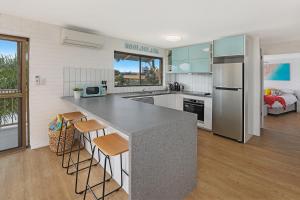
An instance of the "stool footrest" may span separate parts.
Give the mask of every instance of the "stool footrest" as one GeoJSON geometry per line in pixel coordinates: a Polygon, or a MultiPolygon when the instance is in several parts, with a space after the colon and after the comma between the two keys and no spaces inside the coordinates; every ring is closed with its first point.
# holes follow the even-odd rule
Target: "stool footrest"
{"type": "MultiPolygon", "coordinates": [[[[70,153],[70,150],[66,151],[65,153],[61,152],[60,153],[56,153],[57,156],[62,156],[64,154],[65,155],[70,153]]],[[[71,152],[75,152],[79,150],[77,148],[76,150],[72,150],[71,152]]],[[[80,147],[80,150],[83,150],[84,148],[84,146],[80,147]]]]}
{"type": "MultiPolygon", "coordinates": [[[[77,163],[74,162],[72,158],[70,158],[70,160],[72,163],[72,164],[68,166],[70,167],[76,167],[77,165],[77,163]]],[[[92,160],[91,159],[90,157],[89,159],[87,159],[80,161],[79,161],[78,165],[79,164],[92,160]]],[[[68,171],[70,170],[67,170],[67,174],[70,175],[75,173],[76,172],[76,168],[75,171],[71,172],[68,171]]],[[[89,166],[85,167],[84,167],[80,169],[77,170],[80,171],[90,168],[89,167],[89,166]]],[[[95,162],[97,163],[92,164],[92,166],[97,166],[99,163],[99,161],[95,162]]]]}
{"type": "MultiPolygon", "coordinates": [[[[97,183],[91,186],[87,186],[90,188],[93,188],[100,185],[104,183],[103,181],[98,183],[97,183]]],[[[106,178],[105,182],[108,182],[113,178],[111,177],[107,179],[106,178]]],[[[84,190],[83,190],[79,192],[81,194],[86,191],[84,190]]],[[[88,190],[89,190],[89,189],[88,188],[88,190]]]]}
{"type": "MultiPolygon", "coordinates": [[[[98,186],[96,185],[91,186],[87,185],[87,191],[93,192],[92,193],[95,198],[95,199],[100,200],[104,198],[102,197],[98,198],[92,189],[93,187],[98,186]]],[[[119,186],[119,187],[104,195],[104,197],[105,197],[113,193],[114,192],[118,191],[119,190],[123,187],[121,186],[119,186]]],[[[99,185],[105,183],[103,181],[99,184],[98,185],[99,185]]],[[[108,180],[104,181],[107,182],[107,181],[108,180]]]]}

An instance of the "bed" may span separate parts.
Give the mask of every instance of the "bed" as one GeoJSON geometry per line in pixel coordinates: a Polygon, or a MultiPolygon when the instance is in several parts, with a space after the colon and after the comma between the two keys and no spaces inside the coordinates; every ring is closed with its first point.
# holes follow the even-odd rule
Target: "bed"
{"type": "MultiPolygon", "coordinates": [[[[291,92],[287,93],[282,93],[282,91],[279,95],[275,95],[273,94],[269,95],[265,95],[265,104],[267,107],[267,113],[273,115],[279,115],[284,113],[293,112],[293,111],[297,112],[297,106],[298,100],[296,96],[296,95],[291,92]],[[268,96],[270,98],[274,98],[277,99],[271,105],[267,100],[268,96]]],[[[272,100],[274,101],[274,99],[272,100]]]]}

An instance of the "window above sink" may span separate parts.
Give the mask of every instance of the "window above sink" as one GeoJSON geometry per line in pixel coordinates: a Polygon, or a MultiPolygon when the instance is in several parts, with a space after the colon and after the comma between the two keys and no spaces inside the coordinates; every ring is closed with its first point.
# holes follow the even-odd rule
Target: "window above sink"
{"type": "Polygon", "coordinates": [[[115,87],[143,86],[162,86],[163,80],[163,59],[159,57],[155,57],[143,55],[114,51],[114,71],[115,87]]]}

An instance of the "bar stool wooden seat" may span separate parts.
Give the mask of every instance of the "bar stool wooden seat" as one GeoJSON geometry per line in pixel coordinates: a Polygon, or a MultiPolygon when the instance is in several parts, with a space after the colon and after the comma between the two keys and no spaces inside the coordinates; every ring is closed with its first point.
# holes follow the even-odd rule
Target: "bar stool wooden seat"
{"type": "Polygon", "coordinates": [[[83,113],[79,112],[71,112],[67,113],[63,113],[62,116],[62,124],[59,135],[58,140],[56,155],[58,156],[62,156],[62,167],[64,168],[68,167],[64,165],[65,159],[65,154],[69,153],[70,152],[65,152],[66,134],[67,134],[68,124],[70,123],[72,127],[76,121],[82,121],[83,119],[87,120],[87,118],[83,113]],[[59,152],[61,140],[62,139],[64,140],[61,154],[59,152]],[[63,127],[65,127],[64,134],[62,133],[63,131],[63,127]]]}
{"type": "MultiPolygon", "coordinates": [[[[90,145],[91,152],[92,150],[93,152],[93,147],[91,138],[90,133],[95,131],[97,135],[98,138],[99,136],[99,132],[97,131],[101,130],[103,131],[103,135],[105,135],[105,130],[106,126],[100,123],[95,120],[88,120],[86,121],[79,121],[74,124],[75,129],[78,134],[79,132],[79,141],[83,141],[83,142],[87,141],[90,145]],[[84,135],[87,134],[87,137],[84,135]]],[[[78,144],[77,153],[77,160],[74,162],[72,158],[72,152],[74,152],[72,148],[74,146],[75,138],[75,134],[74,133],[73,138],[73,144],[69,153],[69,156],[67,168],[67,174],[69,175],[76,174],[75,188],[75,192],[76,194],[80,194],[84,192],[84,190],[78,191],[78,176],[80,171],[90,168],[88,167],[90,166],[86,167],[79,168],[79,165],[84,162],[89,161],[93,162],[93,157],[83,160],[80,161],[80,153],[81,149],[80,147],[80,143],[78,144]],[[74,168],[74,171],[70,171],[71,168],[74,168]]],[[[98,153],[98,162],[96,162],[91,166],[96,166],[100,161],[100,153],[98,153]]],[[[100,184],[102,183],[100,183],[93,186],[91,187],[94,187],[100,184]]]]}
{"type": "Polygon", "coordinates": [[[106,126],[97,122],[96,120],[86,120],[88,121],[84,121],[78,122],[75,124],[74,125],[76,129],[82,133],[84,133],[96,131],[101,130],[105,130],[106,126]]]}
{"type": "Polygon", "coordinates": [[[62,116],[65,121],[71,121],[78,120],[82,118],[86,118],[86,116],[82,113],[77,111],[75,112],[63,113],[62,116]]]}
{"type": "MultiPolygon", "coordinates": [[[[95,148],[102,152],[105,156],[103,172],[104,172],[103,177],[102,186],[102,197],[98,198],[89,184],[89,179],[91,171],[92,164],[92,160],[90,163],[88,175],[86,184],[86,188],[84,194],[84,200],[86,199],[86,196],[87,190],[90,190],[95,198],[95,199],[99,200],[100,199],[104,200],[105,197],[117,191],[123,187],[123,173],[125,173],[128,177],[128,173],[124,170],[123,171],[122,160],[122,154],[128,151],[128,141],[120,136],[120,135],[116,133],[113,133],[108,135],[100,137],[94,139],[93,142],[95,145],[93,148],[92,153],[92,157],[94,156],[95,148]],[[106,194],[105,195],[106,170],[107,160],[111,161],[110,160],[110,156],[116,156],[120,155],[121,180],[121,185],[117,188],[110,192],[106,194]]],[[[110,178],[112,178],[112,172],[110,178]]]]}

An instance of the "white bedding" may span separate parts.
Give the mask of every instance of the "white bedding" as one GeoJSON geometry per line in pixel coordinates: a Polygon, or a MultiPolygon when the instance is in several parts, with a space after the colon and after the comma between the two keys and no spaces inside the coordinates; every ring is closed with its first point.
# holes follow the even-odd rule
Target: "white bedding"
{"type": "MultiPolygon", "coordinates": [[[[291,105],[297,102],[297,97],[295,95],[291,94],[284,94],[279,97],[281,97],[285,99],[286,105],[287,106],[291,105]]],[[[272,106],[272,108],[281,108],[283,107],[282,104],[277,101],[275,101],[275,102],[272,106]]]]}

